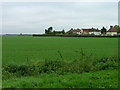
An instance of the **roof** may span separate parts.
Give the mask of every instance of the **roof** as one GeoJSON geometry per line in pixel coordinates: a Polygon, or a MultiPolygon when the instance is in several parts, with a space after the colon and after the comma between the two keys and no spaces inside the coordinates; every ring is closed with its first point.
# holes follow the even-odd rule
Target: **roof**
{"type": "Polygon", "coordinates": [[[110,29],[106,32],[117,32],[117,29],[116,29],[111,26],[110,25],[110,29]]]}
{"type": "Polygon", "coordinates": [[[80,28],[76,29],[71,28],[68,32],[73,32],[71,33],[77,32],[81,32],[81,30],[83,30],[83,32],[102,32],[100,30],[93,28],[89,29],[78,29],[80,28]]]}
{"type": "Polygon", "coordinates": [[[78,29],[72,29],[67,32],[80,32],[82,30],[78,29]]]}
{"type": "Polygon", "coordinates": [[[100,30],[92,28],[93,29],[81,29],[85,32],[102,32],[100,30]]]}

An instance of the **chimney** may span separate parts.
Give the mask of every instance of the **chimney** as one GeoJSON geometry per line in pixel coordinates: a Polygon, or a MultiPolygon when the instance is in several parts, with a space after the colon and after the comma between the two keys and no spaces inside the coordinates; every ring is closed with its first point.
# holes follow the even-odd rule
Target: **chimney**
{"type": "Polygon", "coordinates": [[[113,28],[113,26],[110,26],[110,28],[113,28]]]}

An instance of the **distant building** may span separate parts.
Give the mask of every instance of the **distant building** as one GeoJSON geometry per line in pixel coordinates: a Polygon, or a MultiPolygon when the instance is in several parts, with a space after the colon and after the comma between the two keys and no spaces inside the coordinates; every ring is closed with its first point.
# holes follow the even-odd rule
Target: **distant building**
{"type": "Polygon", "coordinates": [[[81,35],[100,35],[101,33],[101,31],[97,29],[92,28],[90,29],[78,29],[80,28],[76,29],[71,28],[68,32],[69,33],[81,35]]]}
{"type": "Polygon", "coordinates": [[[92,28],[89,32],[89,34],[97,35],[101,35],[101,30],[96,29],[92,28]]]}
{"type": "Polygon", "coordinates": [[[79,29],[75,29],[71,28],[68,32],[68,33],[75,34],[79,34],[80,36],[81,32],[81,29],[77,28],[79,29]]]}
{"type": "Polygon", "coordinates": [[[86,34],[93,35],[100,35],[101,33],[101,31],[97,29],[92,28],[90,29],[81,29],[82,34],[86,34]]]}
{"type": "Polygon", "coordinates": [[[89,30],[91,29],[81,29],[82,35],[88,35],[89,34],[89,30]]]}
{"type": "Polygon", "coordinates": [[[113,35],[111,36],[117,35],[117,29],[116,29],[112,26],[110,26],[110,28],[107,32],[106,34],[109,35],[113,35]]]}

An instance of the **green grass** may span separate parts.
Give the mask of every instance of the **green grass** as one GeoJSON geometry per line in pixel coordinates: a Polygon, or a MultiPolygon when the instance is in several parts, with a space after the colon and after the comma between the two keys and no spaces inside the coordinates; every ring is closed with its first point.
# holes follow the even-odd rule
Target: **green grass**
{"type": "Polygon", "coordinates": [[[100,71],[92,73],[75,74],[69,73],[65,75],[59,75],[54,73],[52,74],[42,74],[38,76],[34,77],[28,77],[14,78],[7,80],[3,81],[3,88],[117,88],[118,86],[118,71],[116,70],[102,70],[104,71],[100,71]]]}
{"type": "Polygon", "coordinates": [[[27,37],[28,36],[23,37],[17,36],[12,36],[14,37],[6,36],[8,37],[3,37],[3,50],[2,55],[3,53],[3,65],[8,64],[22,64],[27,63],[31,61],[51,60],[56,60],[61,59],[60,55],[59,55],[58,51],[61,53],[64,60],[69,61],[73,60],[78,59],[80,55],[79,52],[81,49],[82,48],[86,54],[93,54],[94,58],[97,58],[117,56],[118,43],[118,39],[116,38],[94,38],[70,37],[29,37],[31,36],[27,37]]]}
{"type": "Polygon", "coordinates": [[[22,36],[6,36],[2,37],[2,66],[3,64],[2,73],[3,77],[2,78],[3,82],[2,84],[3,88],[117,88],[118,86],[118,59],[116,58],[118,54],[118,38],[98,38],[90,37],[92,38],[76,37],[42,37],[22,36]]]}

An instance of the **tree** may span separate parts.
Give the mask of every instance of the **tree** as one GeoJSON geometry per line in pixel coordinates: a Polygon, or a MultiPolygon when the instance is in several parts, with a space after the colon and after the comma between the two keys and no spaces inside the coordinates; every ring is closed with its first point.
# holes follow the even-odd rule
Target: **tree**
{"type": "Polygon", "coordinates": [[[101,29],[101,33],[103,34],[106,34],[107,29],[104,27],[101,29]]]}
{"type": "Polygon", "coordinates": [[[45,34],[48,34],[48,30],[46,28],[45,30],[45,34]]]}
{"type": "Polygon", "coordinates": [[[19,34],[22,36],[22,33],[19,34]]]}
{"type": "Polygon", "coordinates": [[[47,28],[49,29],[45,29],[45,34],[51,34],[53,29],[52,27],[47,28]]]}
{"type": "Polygon", "coordinates": [[[120,33],[120,26],[119,25],[115,25],[114,27],[117,31],[117,33],[120,33]]]}
{"type": "Polygon", "coordinates": [[[53,32],[54,36],[56,33],[54,30],[53,32]]]}
{"type": "Polygon", "coordinates": [[[64,28],[62,31],[62,34],[65,34],[64,28]]]}
{"type": "Polygon", "coordinates": [[[49,34],[51,31],[52,33],[52,29],[54,28],[50,27],[48,29],[49,34]]]}

